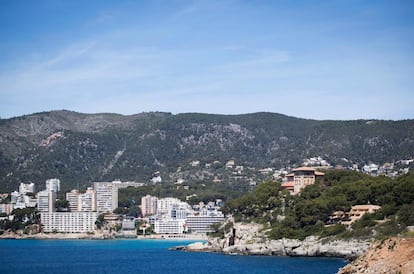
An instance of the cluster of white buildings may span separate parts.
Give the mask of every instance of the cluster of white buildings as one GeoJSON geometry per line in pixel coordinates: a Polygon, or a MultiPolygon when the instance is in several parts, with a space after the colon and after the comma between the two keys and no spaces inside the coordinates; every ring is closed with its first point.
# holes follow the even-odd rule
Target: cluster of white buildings
{"type": "Polygon", "coordinates": [[[66,199],[69,203],[69,211],[65,212],[56,212],[55,204],[56,200],[56,189],[47,187],[46,191],[38,193],[38,209],[41,213],[41,221],[44,232],[57,232],[78,233],[93,232],[95,229],[95,223],[100,213],[110,213],[118,207],[118,191],[120,188],[144,186],[144,183],[128,182],[115,181],[111,182],[94,182],[93,187],[89,187],[83,194],[76,190],[66,193],[66,199]]]}
{"type": "Polygon", "coordinates": [[[28,207],[35,207],[37,204],[37,198],[34,197],[35,190],[35,186],[34,183],[29,183],[27,184],[21,183],[18,191],[15,191],[11,192],[10,197],[10,203],[4,203],[0,204],[0,213],[3,213],[7,215],[10,215],[13,210],[16,209],[20,209],[28,207]]]}
{"type": "MultiPolygon", "coordinates": [[[[122,188],[143,186],[143,183],[115,181],[111,182],[95,182],[83,192],[75,189],[65,194],[66,199],[69,203],[68,208],[56,208],[57,197],[60,190],[60,179],[48,179],[46,183],[46,188],[35,194],[35,187],[34,183],[20,185],[19,191],[14,191],[11,195],[11,203],[0,204],[0,213],[10,214],[14,208],[36,207],[40,213],[41,229],[44,232],[83,233],[94,232],[98,216],[103,213],[112,213],[118,206],[118,190],[122,188]]],[[[207,204],[202,203],[192,206],[187,203],[173,197],[162,198],[146,195],[141,199],[141,210],[145,220],[154,227],[154,232],[160,234],[206,233],[212,231],[211,224],[224,221],[224,216],[218,207],[222,205],[221,199],[207,204]]],[[[135,230],[135,217],[125,217],[122,221],[122,228],[135,230]]],[[[120,220],[117,214],[108,214],[108,218],[113,217],[116,222],[120,220]]]]}
{"type": "Polygon", "coordinates": [[[202,233],[202,234],[213,231],[211,227],[212,224],[224,221],[224,215],[219,209],[219,205],[221,205],[221,201],[211,202],[206,205],[204,203],[191,207],[189,204],[178,199],[169,197],[165,198],[159,198],[147,195],[141,198],[141,209],[144,217],[150,224],[154,225],[154,232],[158,234],[181,234],[190,232],[191,233],[202,233]]]}

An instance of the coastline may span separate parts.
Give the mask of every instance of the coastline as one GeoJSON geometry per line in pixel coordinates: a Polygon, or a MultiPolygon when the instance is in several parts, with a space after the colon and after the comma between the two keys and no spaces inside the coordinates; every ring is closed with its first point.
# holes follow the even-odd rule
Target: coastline
{"type": "Polygon", "coordinates": [[[32,234],[14,233],[6,232],[0,236],[0,240],[5,239],[9,239],[22,240],[26,239],[41,240],[73,240],[77,239],[94,240],[117,240],[121,239],[152,240],[181,240],[202,241],[206,241],[208,236],[202,235],[195,235],[190,234],[183,236],[173,235],[167,234],[145,235],[146,236],[133,234],[109,233],[96,232],[94,233],[42,233],[32,234]]]}
{"type": "Polygon", "coordinates": [[[294,239],[289,239],[285,238],[278,240],[269,240],[259,243],[241,243],[230,246],[223,246],[218,239],[209,239],[206,243],[199,242],[193,243],[183,247],[177,247],[176,250],[181,250],[191,252],[210,252],[221,253],[227,255],[265,256],[278,256],[301,257],[332,257],[343,258],[347,260],[352,260],[360,256],[366,252],[371,245],[370,241],[352,239],[348,241],[331,239],[320,239],[311,236],[302,241],[294,239]]]}

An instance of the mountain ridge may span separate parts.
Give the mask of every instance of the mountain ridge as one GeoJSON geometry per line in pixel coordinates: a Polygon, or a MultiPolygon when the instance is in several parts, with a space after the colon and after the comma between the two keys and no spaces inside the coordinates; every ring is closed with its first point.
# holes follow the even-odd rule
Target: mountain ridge
{"type": "Polygon", "coordinates": [[[208,162],[233,160],[240,165],[255,167],[279,167],[299,165],[305,157],[322,156],[337,165],[351,163],[362,164],[372,162],[382,163],[414,158],[414,120],[352,120],[344,121],[303,119],[277,113],[261,112],[246,114],[229,115],[194,113],[173,114],[166,112],[146,112],[130,115],[106,113],[88,114],[65,110],[38,113],[0,120],[0,188],[7,190],[14,188],[21,181],[43,181],[48,178],[57,177],[69,181],[68,188],[76,181],[91,182],[95,180],[109,180],[117,178],[127,180],[149,180],[154,172],[160,171],[168,183],[178,168],[196,160],[208,162]],[[106,170],[119,151],[123,151],[109,171],[106,170]]]}

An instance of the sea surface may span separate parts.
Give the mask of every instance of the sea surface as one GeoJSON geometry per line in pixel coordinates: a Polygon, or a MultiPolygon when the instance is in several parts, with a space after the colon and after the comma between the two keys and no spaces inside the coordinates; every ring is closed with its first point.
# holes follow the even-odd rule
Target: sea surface
{"type": "Polygon", "coordinates": [[[347,263],[343,259],[331,258],[268,257],[264,256],[233,256],[214,253],[194,253],[168,250],[169,247],[188,244],[195,241],[169,240],[0,240],[0,273],[11,273],[15,274],[24,273],[109,273],[113,274],[122,273],[128,274],[133,273],[148,273],[152,274],[169,273],[206,273],[210,274],[217,273],[308,273],[335,273],[347,263]]]}

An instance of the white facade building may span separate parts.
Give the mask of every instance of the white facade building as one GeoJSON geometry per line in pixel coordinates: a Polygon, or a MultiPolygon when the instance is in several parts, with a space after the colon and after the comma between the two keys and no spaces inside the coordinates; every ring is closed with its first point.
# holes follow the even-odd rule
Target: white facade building
{"type": "Polygon", "coordinates": [[[118,189],[114,184],[113,182],[94,182],[94,189],[96,192],[96,210],[99,212],[111,212],[117,208],[118,206],[118,189]]]}
{"type": "Polygon", "coordinates": [[[78,210],[79,206],[79,197],[80,193],[78,192],[79,191],[75,189],[67,193],[66,194],[66,199],[69,203],[69,208],[71,212],[75,212],[80,210],[78,210]]]}
{"type": "Polygon", "coordinates": [[[181,234],[185,231],[186,227],[186,223],[185,220],[181,219],[175,219],[177,220],[171,219],[167,219],[165,220],[156,220],[154,224],[154,229],[155,233],[162,234],[181,234]]]}
{"type": "Polygon", "coordinates": [[[113,185],[119,189],[130,187],[141,187],[145,185],[145,183],[133,182],[135,181],[129,182],[113,181],[113,185]]]}
{"type": "Polygon", "coordinates": [[[87,212],[96,211],[96,192],[93,188],[88,188],[85,193],[80,193],[76,190],[72,190],[71,192],[67,193],[66,194],[66,200],[68,200],[71,212],[79,212],[77,211],[87,212]]]}
{"type": "Polygon", "coordinates": [[[141,198],[141,207],[142,215],[144,216],[148,216],[153,215],[157,213],[157,210],[158,198],[150,195],[146,195],[141,198]]]}
{"type": "Polygon", "coordinates": [[[34,183],[29,183],[27,184],[21,183],[19,187],[19,192],[20,194],[33,193],[35,192],[35,187],[34,183]]]}
{"type": "Polygon", "coordinates": [[[96,211],[97,208],[96,203],[96,192],[94,189],[90,188],[88,188],[85,193],[81,193],[79,196],[78,205],[78,210],[84,212],[96,211]]]}
{"type": "Polygon", "coordinates": [[[192,233],[206,233],[215,231],[211,228],[211,225],[215,223],[219,223],[224,221],[224,215],[219,211],[206,211],[208,212],[204,212],[200,215],[195,215],[187,216],[187,222],[188,228],[191,232],[192,233]]]}
{"type": "Polygon", "coordinates": [[[46,190],[51,191],[53,191],[57,193],[59,190],[60,192],[60,180],[55,178],[51,179],[46,180],[46,190]]]}
{"type": "Polygon", "coordinates": [[[182,201],[176,198],[166,197],[168,198],[164,198],[158,199],[157,208],[157,214],[160,215],[166,214],[170,215],[173,208],[189,209],[190,211],[191,207],[188,203],[182,201]]]}
{"type": "Polygon", "coordinates": [[[11,192],[11,203],[16,203],[20,197],[20,193],[16,191],[12,191],[14,192],[11,192]]]}
{"type": "Polygon", "coordinates": [[[41,212],[53,212],[55,211],[56,193],[57,192],[51,191],[40,191],[42,192],[38,192],[38,203],[37,201],[38,206],[38,210],[41,212]]]}
{"type": "Polygon", "coordinates": [[[44,232],[55,232],[76,233],[80,233],[93,232],[95,229],[95,223],[99,214],[96,212],[41,212],[41,218],[42,228],[44,232]]]}

